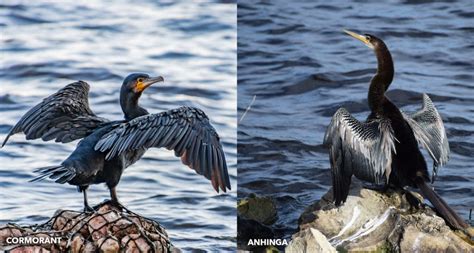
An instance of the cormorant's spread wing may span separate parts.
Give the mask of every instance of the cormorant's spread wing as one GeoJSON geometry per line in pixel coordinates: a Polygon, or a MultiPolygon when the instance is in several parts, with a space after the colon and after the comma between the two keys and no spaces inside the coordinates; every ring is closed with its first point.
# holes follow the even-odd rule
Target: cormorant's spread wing
{"type": "Polygon", "coordinates": [[[361,179],[378,184],[387,183],[391,170],[392,152],[395,152],[393,131],[389,121],[376,119],[363,123],[352,117],[348,111],[341,107],[334,115],[325,135],[324,144],[328,145],[332,172],[334,198],[337,206],[346,200],[349,190],[352,174],[361,179]]]}
{"type": "Polygon", "coordinates": [[[423,105],[421,109],[413,114],[403,114],[405,119],[412,128],[416,138],[428,151],[433,160],[433,170],[432,181],[434,181],[437,174],[438,167],[444,165],[448,161],[450,149],[444,126],[442,119],[430,98],[427,94],[423,94],[423,105]]]}
{"type": "Polygon", "coordinates": [[[28,111],[10,131],[4,141],[2,147],[5,145],[11,135],[21,132],[25,133],[27,140],[40,138],[45,141],[53,140],[64,143],[85,137],[101,124],[108,121],[106,119],[98,117],[93,113],[89,107],[88,99],[89,85],[85,82],[80,81],[69,84],[44,100],[28,111]]]}
{"type": "Polygon", "coordinates": [[[216,191],[230,189],[230,184],[225,157],[218,135],[215,130],[211,125],[208,118],[203,111],[196,108],[188,107],[182,107],[156,114],[151,114],[139,117],[122,124],[114,130],[103,136],[96,144],[95,149],[104,152],[108,152],[106,158],[109,159],[129,150],[135,150],[141,148],[160,147],[165,147],[170,150],[174,150],[177,157],[181,157],[182,162],[211,181],[213,186],[216,191]]]}

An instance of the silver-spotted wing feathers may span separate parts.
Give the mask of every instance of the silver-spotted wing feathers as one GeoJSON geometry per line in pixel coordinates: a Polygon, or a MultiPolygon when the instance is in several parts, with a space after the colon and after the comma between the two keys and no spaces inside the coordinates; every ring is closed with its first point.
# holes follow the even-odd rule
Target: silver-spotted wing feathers
{"type": "Polygon", "coordinates": [[[91,111],[88,101],[89,85],[85,82],[80,81],[69,84],[44,100],[28,111],[10,131],[4,141],[2,147],[5,145],[11,135],[22,132],[26,135],[26,139],[35,139],[40,138],[46,141],[55,139],[55,141],[65,143],[85,137],[100,125],[108,121],[104,118],[98,117],[91,111]]]}
{"type": "Polygon", "coordinates": [[[329,151],[332,174],[334,198],[337,206],[346,200],[349,190],[352,175],[366,181],[378,184],[387,183],[391,170],[392,154],[395,150],[393,131],[389,121],[376,119],[363,123],[352,117],[348,111],[341,107],[334,115],[325,135],[324,143],[329,147],[329,151]]]}
{"type": "Polygon", "coordinates": [[[411,127],[418,142],[427,149],[433,160],[433,168],[432,181],[434,182],[437,172],[439,166],[443,166],[449,159],[450,149],[443,122],[441,117],[433,103],[427,94],[423,94],[423,105],[420,110],[412,114],[408,114],[402,113],[405,119],[411,127]]]}
{"type": "Polygon", "coordinates": [[[204,176],[211,181],[213,186],[216,191],[230,189],[230,182],[224,153],[218,135],[215,130],[211,125],[208,118],[203,111],[196,108],[188,107],[181,107],[175,109],[156,114],[151,114],[139,117],[122,124],[117,128],[102,137],[100,141],[96,144],[95,149],[104,152],[108,152],[106,158],[109,159],[129,150],[135,150],[141,148],[164,147],[170,150],[174,150],[177,157],[181,157],[183,163],[193,169],[199,174],[204,176]]]}

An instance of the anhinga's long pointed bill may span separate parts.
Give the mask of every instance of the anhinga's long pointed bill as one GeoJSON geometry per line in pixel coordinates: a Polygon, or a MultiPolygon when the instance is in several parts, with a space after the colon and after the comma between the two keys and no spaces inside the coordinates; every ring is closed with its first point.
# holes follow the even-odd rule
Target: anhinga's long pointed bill
{"type": "Polygon", "coordinates": [[[164,80],[165,79],[161,76],[156,76],[158,77],[151,77],[146,79],[141,82],[138,82],[136,85],[136,91],[140,92],[144,90],[153,84],[159,82],[163,82],[164,80]]]}
{"type": "Polygon", "coordinates": [[[351,31],[347,30],[344,29],[344,32],[357,39],[361,41],[366,45],[371,48],[373,48],[373,47],[369,40],[366,36],[355,33],[351,31]]]}

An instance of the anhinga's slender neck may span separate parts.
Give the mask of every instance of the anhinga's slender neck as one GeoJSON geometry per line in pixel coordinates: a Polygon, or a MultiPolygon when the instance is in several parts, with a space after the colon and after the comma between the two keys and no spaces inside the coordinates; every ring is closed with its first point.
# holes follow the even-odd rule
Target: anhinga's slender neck
{"type": "Polygon", "coordinates": [[[141,93],[137,93],[127,90],[123,86],[120,95],[120,104],[126,120],[131,120],[137,117],[139,117],[148,114],[148,111],[142,107],[138,105],[138,101],[141,95],[141,93]]]}
{"type": "Polygon", "coordinates": [[[384,94],[393,80],[394,72],[394,67],[391,55],[388,49],[384,43],[380,41],[377,46],[374,50],[377,58],[378,66],[377,71],[374,77],[372,78],[368,94],[368,98],[369,106],[372,111],[377,113],[382,111],[382,104],[385,98],[384,94]]]}

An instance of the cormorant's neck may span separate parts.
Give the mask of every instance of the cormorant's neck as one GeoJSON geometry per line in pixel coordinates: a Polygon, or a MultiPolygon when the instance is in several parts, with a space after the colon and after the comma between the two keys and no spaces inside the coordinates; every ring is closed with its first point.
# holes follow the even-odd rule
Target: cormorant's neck
{"type": "Polygon", "coordinates": [[[128,121],[140,116],[147,115],[148,111],[142,107],[138,105],[138,101],[141,95],[140,93],[137,93],[121,91],[120,96],[120,102],[122,110],[124,114],[125,119],[128,121]]]}
{"type": "Polygon", "coordinates": [[[385,45],[382,44],[374,50],[377,58],[378,66],[377,71],[374,77],[372,78],[368,94],[368,100],[370,109],[374,112],[380,112],[382,109],[382,104],[385,97],[385,91],[387,90],[393,79],[394,73],[394,67],[391,55],[389,51],[385,45]]]}

